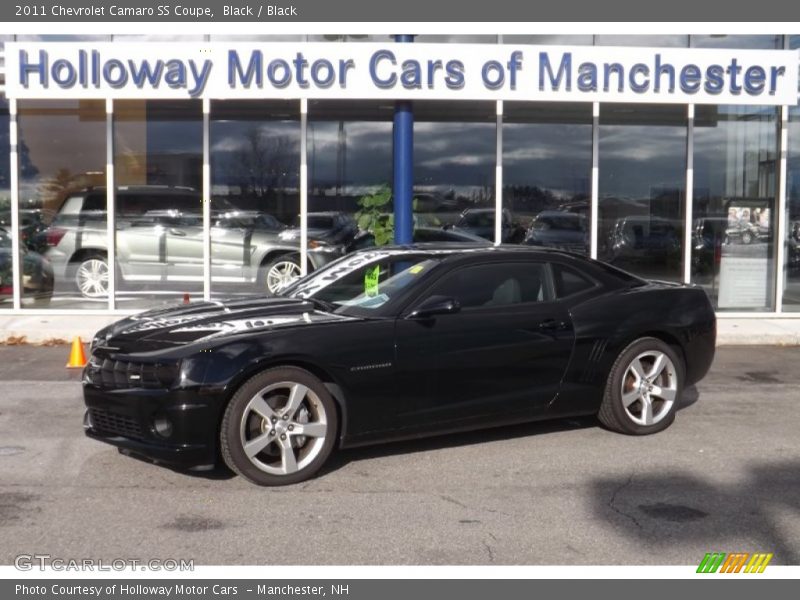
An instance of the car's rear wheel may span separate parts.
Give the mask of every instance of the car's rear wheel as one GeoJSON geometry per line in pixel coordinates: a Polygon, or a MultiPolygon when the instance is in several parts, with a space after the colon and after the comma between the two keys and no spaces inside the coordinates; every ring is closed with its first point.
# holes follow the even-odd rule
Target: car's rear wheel
{"type": "Polygon", "coordinates": [[[322,382],[308,371],[294,367],[280,367],[264,371],[247,381],[234,395],[227,407],[221,424],[220,437],[222,456],[228,467],[255,484],[267,486],[287,485],[306,480],[315,474],[328,458],[334,446],[338,424],[336,407],[333,399],[322,382]]]}
{"type": "Polygon", "coordinates": [[[651,337],[644,337],[633,342],[620,353],[610,371],[598,417],[602,423],[612,430],[633,435],[644,435],[658,432],[668,427],[674,420],[683,388],[684,374],[683,362],[672,347],[661,340],[651,337]]]}
{"type": "Polygon", "coordinates": [[[82,257],[75,267],[75,283],[80,293],[86,298],[94,299],[106,297],[108,293],[109,277],[109,272],[107,260],[105,256],[97,254],[82,257]]]}

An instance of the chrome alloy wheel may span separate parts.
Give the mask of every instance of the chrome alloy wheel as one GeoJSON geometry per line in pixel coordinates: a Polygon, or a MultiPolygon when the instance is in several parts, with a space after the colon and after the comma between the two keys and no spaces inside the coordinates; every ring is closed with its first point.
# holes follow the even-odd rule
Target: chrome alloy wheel
{"type": "Polygon", "coordinates": [[[100,258],[94,257],[85,260],[80,263],[76,271],[75,279],[79,290],[84,297],[91,298],[98,298],[107,296],[109,280],[109,270],[106,261],[100,258]]]}
{"type": "Polygon", "coordinates": [[[299,265],[290,260],[282,260],[271,265],[266,276],[266,282],[267,288],[270,293],[275,294],[295,281],[301,276],[301,270],[299,265]]]}
{"type": "Polygon", "coordinates": [[[323,404],[315,393],[303,384],[289,381],[284,381],[264,387],[250,399],[242,414],[240,426],[240,441],[245,454],[253,465],[262,471],[274,475],[290,475],[308,466],[322,451],[328,430],[328,418],[323,404]]]}
{"type": "Polygon", "coordinates": [[[630,419],[636,424],[648,426],[656,424],[669,414],[676,399],[679,382],[675,366],[670,358],[663,352],[656,350],[650,350],[642,353],[635,357],[628,366],[622,379],[621,396],[624,409],[630,419]]]}

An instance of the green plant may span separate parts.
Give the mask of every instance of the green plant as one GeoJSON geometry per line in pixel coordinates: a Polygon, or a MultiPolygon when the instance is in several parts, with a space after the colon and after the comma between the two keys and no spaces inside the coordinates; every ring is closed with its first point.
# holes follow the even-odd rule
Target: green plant
{"type": "Polygon", "coordinates": [[[368,231],[374,235],[375,243],[378,246],[389,244],[394,240],[394,216],[391,210],[392,193],[390,188],[385,185],[373,193],[361,197],[358,201],[360,209],[355,215],[358,226],[361,230],[368,231]]]}

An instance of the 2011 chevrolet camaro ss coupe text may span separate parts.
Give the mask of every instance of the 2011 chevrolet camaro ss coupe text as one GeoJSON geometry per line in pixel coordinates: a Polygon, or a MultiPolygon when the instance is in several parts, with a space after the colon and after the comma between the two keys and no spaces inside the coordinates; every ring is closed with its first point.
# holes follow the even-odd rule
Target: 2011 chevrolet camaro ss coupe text
{"type": "Polygon", "coordinates": [[[604,264],[566,252],[519,247],[420,245],[364,250],[342,258],[291,285],[278,297],[182,305],[131,316],[98,332],[84,376],[86,435],[160,462],[188,467],[208,467],[221,458],[232,470],[258,485],[290,484],[308,479],[325,463],[335,446],[341,447],[557,417],[595,414],[611,430],[637,435],[659,432],[672,424],[685,387],[702,379],[714,358],[716,317],[702,288],[643,280],[604,264]]]}

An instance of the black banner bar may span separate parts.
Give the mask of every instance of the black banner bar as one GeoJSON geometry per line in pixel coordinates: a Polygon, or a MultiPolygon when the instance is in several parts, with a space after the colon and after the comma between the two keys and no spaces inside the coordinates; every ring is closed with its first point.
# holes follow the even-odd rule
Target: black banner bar
{"type": "Polygon", "coordinates": [[[729,599],[750,598],[757,594],[761,597],[795,597],[797,583],[791,580],[765,579],[757,575],[730,577],[710,574],[702,578],[683,580],[406,580],[387,579],[367,580],[360,579],[328,580],[246,580],[220,581],[200,579],[170,580],[165,579],[143,580],[102,579],[94,580],[65,579],[61,580],[31,579],[23,581],[7,580],[0,582],[0,597],[9,600],[198,600],[202,599],[229,600],[378,600],[436,599],[483,600],[490,598],[601,598],[608,597],[623,598],[646,597],[650,600],[672,600],[676,597],[699,597],[699,593],[716,595],[723,594],[729,599]]]}
{"type": "MultiPolygon", "coordinates": [[[[788,22],[800,20],[800,3],[781,0],[726,0],[665,0],[646,2],[639,0],[560,0],[556,2],[521,2],[517,0],[499,0],[466,2],[418,0],[295,0],[289,1],[231,0],[87,0],[14,0],[0,4],[0,21],[13,23],[30,22],[246,22],[259,23],[314,22],[547,22],[649,22],[653,21],[708,22],[711,26],[723,22],[788,22]]],[[[266,29],[265,34],[282,32],[266,29]]]]}

